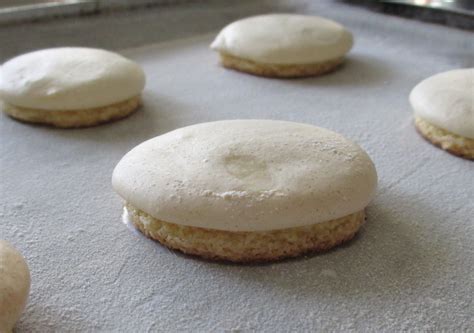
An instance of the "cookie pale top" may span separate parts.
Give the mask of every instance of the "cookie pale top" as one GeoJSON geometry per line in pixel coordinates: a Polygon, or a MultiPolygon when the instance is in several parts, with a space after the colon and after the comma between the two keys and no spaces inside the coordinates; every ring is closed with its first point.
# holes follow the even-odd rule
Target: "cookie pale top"
{"type": "Polygon", "coordinates": [[[220,32],[211,45],[211,48],[222,53],[261,63],[274,64],[313,64],[339,58],[343,56],[351,49],[353,42],[351,33],[341,25],[336,22],[321,17],[291,14],[270,14],[247,18],[231,23],[220,32]]]}
{"type": "Polygon", "coordinates": [[[112,180],[113,186],[117,193],[133,206],[162,221],[189,226],[232,231],[256,231],[282,229],[318,223],[342,217],[363,209],[373,197],[377,181],[376,170],[369,156],[356,144],[329,130],[305,124],[267,120],[230,120],[199,124],[175,130],[149,140],[139,145],[126,154],[114,169],[112,180]]]}
{"type": "Polygon", "coordinates": [[[64,47],[41,50],[21,55],[6,62],[0,69],[0,98],[9,104],[20,107],[26,108],[48,110],[76,110],[100,107],[124,101],[140,94],[144,87],[145,81],[144,72],[138,64],[118,54],[104,50],[99,49],[72,47],[64,47]]]}
{"type": "Polygon", "coordinates": [[[453,133],[467,138],[474,139],[474,68],[447,71],[430,77],[421,82],[412,90],[409,98],[415,114],[434,125],[453,133]]]}
{"type": "Polygon", "coordinates": [[[21,314],[26,304],[30,286],[30,276],[28,267],[21,254],[8,243],[0,239],[0,332],[10,332],[21,314]]]}

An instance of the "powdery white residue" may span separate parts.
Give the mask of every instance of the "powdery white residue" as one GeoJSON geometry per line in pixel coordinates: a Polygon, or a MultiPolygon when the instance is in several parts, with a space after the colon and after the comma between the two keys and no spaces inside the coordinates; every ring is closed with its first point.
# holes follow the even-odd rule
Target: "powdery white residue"
{"type": "Polygon", "coordinates": [[[331,269],[322,269],[319,275],[323,277],[337,278],[338,277],[337,272],[331,269]]]}
{"type": "Polygon", "coordinates": [[[259,201],[275,196],[284,196],[283,193],[276,190],[254,191],[234,191],[216,192],[208,190],[204,190],[206,191],[202,191],[202,195],[208,197],[216,197],[221,198],[225,200],[231,200],[247,198],[255,199],[259,201]]]}
{"type": "Polygon", "coordinates": [[[315,147],[317,147],[318,151],[332,153],[340,157],[345,161],[352,161],[355,157],[355,155],[348,151],[344,151],[343,149],[347,149],[348,148],[341,147],[340,143],[337,141],[328,141],[330,142],[325,141],[311,140],[305,143],[315,147]],[[338,146],[339,143],[339,148],[338,146]]]}

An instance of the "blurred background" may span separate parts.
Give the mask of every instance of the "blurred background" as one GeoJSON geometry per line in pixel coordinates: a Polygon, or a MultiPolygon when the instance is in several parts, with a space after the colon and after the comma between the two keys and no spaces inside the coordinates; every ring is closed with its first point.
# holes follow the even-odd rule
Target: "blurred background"
{"type": "MultiPolygon", "coordinates": [[[[96,14],[102,11],[115,10],[124,10],[157,5],[183,3],[199,3],[199,0],[0,0],[0,24],[5,24],[24,21],[44,19],[61,16],[96,14]]],[[[365,7],[370,10],[431,22],[442,24],[464,29],[474,30],[474,0],[333,0],[337,2],[343,2],[365,7]]],[[[238,3],[238,0],[213,0],[217,3],[238,3]]],[[[279,3],[285,2],[291,6],[292,0],[282,1],[277,1],[279,3]]]]}

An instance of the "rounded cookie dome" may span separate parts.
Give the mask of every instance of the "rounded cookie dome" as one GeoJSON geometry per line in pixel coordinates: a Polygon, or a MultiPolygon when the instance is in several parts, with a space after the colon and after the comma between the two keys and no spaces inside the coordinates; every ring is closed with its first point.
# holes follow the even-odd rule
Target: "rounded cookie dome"
{"type": "Polygon", "coordinates": [[[6,241],[0,240],[0,332],[10,332],[24,309],[28,297],[30,285],[30,276],[28,266],[20,253],[16,250],[6,241]]]}
{"type": "Polygon", "coordinates": [[[311,64],[341,58],[351,49],[353,42],[352,34],[340,24],[331,20],[316,16],[289,14],[267,14],[239,20],[228,25],[220,32],[211,45],[212,49],[245,59],[268,64],[311,64]]]}
{"type": "Polygon", "coordinates": [[[75,110],[96,108],[121,102],[139,95],[143,89],[145,84],[144,72],[138,64],[116,53],[99,49],[75,47],[45,49],[24,54],[7,61],[0,69],[0,98],[12,105],[25,108],[48,110],[75,110]]]}
{"type": "Polygon", "coordinates": [[[374,196],[377,180],[376,170],[370,158],[358,145],[331,131],[310,125],[282,121],[262,120],[231,120],[198,124],[178,129],[146,141],[133,149],[122,158],[113,172],[112,182],[115,191],[130,204],[159,220],[182,225],[229,231],[257,231],[281,229],[313,224],[338,218],[362,210],[374,196]]]}
{"type": "Polygon", "coordinates": [[[415,114],[430,123],[453,133],[467,138],[474,139],[474,68],[447,71],[430,77],[424,80],[414,87],[410,94],[409,99],[415,114]]]}

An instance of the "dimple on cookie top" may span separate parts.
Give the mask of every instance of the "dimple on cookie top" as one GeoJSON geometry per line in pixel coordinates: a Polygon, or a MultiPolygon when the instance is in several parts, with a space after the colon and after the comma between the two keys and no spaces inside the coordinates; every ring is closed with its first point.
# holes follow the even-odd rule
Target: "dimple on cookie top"
{"type": "Polygon", "coordinates": [[[460,69],[444,72],[430,77],[422,81],[413,88],[409,98],[415,114],[434,125],[466,138],[474,139],[474,68],[460,69]]]}
{"type": "Polygon", "coordinates": [[[134,207],[162,221],[189,226],[231,231],[257,231],[282,229],[318,223],[342,217],[364,209],[373,197],[377,182],[376,170],[370,158],[358,145],[331,131],[310,125],[283,121],[261,120],[230,120],[199,124],[175,130],[149,140],[137,146],[124,156],[113,172],[112,183],[116,192],[134,207]]]}
{"type": "Polygon", "coordinates": [[[352,34],[345,28],[337,22],[317,16],[290,14],[267,14],[239,20],[228,25],[220,32],[211,45],[212,49],[245,59],[268,64],[313,64],[343,57],[351,49],[353,42],[352,34]]]}
{"type": "Polygon", "coordinates": [[[48,110],[75,110],[95,108],[109,105],[127,100],[140,94],[145,84],[145,75],[140,66],[134,62],[116,53],[100,49],[77,47],[64,47],[40,50],[18,56],[4,63],[0,68],[0,98],[12,105],[25,108],[48,110]]]}

